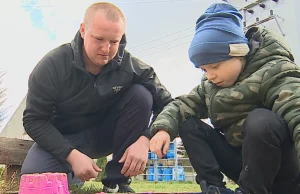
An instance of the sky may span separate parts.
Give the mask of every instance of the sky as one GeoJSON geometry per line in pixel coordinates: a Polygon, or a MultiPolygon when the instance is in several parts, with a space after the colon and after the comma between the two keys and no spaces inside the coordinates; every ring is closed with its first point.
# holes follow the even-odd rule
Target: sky
{"type": "MultiPolygon", "coordinates": [[[[215,1],[209,0],[113,0],[108,1],[118,6],[124,13],[127,21],[126,34],[128,43],[127,50],[140,59],[153,67],[161,81],[171,93],[173,97],[190,92],[191,89],[200,83],[202,72],[194,67],[192,63],[189,61],[187,52],[189,44],[193,36],[195,23],[197,19],[210,4],[215,1]]],[[[83,19],[84,13],[87,7],[97,1],[88,0],[11,0],[6,2],[5,5],[0,7],[0,20],[3,28],[0,32],[2,47],[2,62],[0,66],[0,70],[6,72],[3,81],[2,87],[7,88],[6,97],[5,108],[8,108],[7,114],[7,118],[2,126],[7,122],[25,96],[27,91],[28,77],[34,67],[45,54],[59,45],[72,41],[83,19]]]]}

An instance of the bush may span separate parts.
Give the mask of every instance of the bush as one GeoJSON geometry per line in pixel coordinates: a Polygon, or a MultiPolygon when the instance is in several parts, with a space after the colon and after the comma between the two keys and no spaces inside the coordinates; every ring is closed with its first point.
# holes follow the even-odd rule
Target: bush
{"type": "Polygon", "coordinates": [[[4,180],[5,167],[4,169],[4,167],[0,167],[0,181],[4,180]]]}
{"type": "Polygon", "coordinates": [[[95,180],[99,182],[105,177],[105,169],[107,162],[107,158],[105,157],[104,157],[97,159],[97,163],[96,161],[97,166],[101,168],[102,170],[103,171],[99,173],[98,176],[95,180]]]}
{"type": "Polygon", "coordinates": [[[6,172],[6,167],[0,167],[0,193],[5,193],[11,191],[17,191],[19,188],[19,179],[14,173],[10,179],[5,181],[5,184],[4,181],[4,176],[6,172]]]}

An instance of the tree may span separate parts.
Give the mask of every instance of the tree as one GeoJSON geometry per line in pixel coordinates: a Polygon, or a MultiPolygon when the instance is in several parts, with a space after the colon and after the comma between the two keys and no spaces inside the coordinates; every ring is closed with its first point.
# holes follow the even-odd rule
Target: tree
{"type": "Polygon", "coordinates": [[[5,73],[6,72],[0,71],[0,128],[1,126],[1,125],[5,118],[6,114],[6,108],[4,107],[4,103],[6,99],[5,96],[6,98],[6,90],[2,85],[3,78],[5,74],[5,73]]]}

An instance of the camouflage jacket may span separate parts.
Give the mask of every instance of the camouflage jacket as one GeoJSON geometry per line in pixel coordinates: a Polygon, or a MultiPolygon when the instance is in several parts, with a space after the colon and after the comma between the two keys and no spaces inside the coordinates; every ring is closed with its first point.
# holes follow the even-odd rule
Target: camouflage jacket
{"type": "Polygon", "coordinates": [[[181,125],[187,118],[195,116],[201,119],[210,118],[214,127],[222,129],[229,143],[235,146],[239,146],[242,144],[241,129],[244,122],[249,112],[257,108],[266,108],[275,112],[283,118],[288,124],[291,133],[295,141],[299,143],[300,137],[300,90],[298,90],[300,86],[300,68],[294,62],[293,56],[283,38],[269,30],[255,27],[248,30],[246,34],[250,45],[250,52],[246,58],[246,66],[233,86],[226,88],[221,88],[208,81],[204,75],[201,84],[193,89],[190,94],[177,97],[176,99],[165,107],[151,127],[151,132],[152,136],[160,129],[166,130],[170,135],[172,139],[176,137],[181,125]]]}

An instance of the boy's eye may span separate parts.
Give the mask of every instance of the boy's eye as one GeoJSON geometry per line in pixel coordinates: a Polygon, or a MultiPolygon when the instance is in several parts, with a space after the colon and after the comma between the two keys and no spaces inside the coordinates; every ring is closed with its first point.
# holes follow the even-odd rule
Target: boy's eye
{"type": "Polygon", "coordinates": [[[214,69],[216,68],[220,65],[215,65],[211,67],[214,69]]]}
{"type": "Polygon", "coordinates": [[[204,72],[206,72],[206,70],[202,68],[199,68],[204,72]]]}

